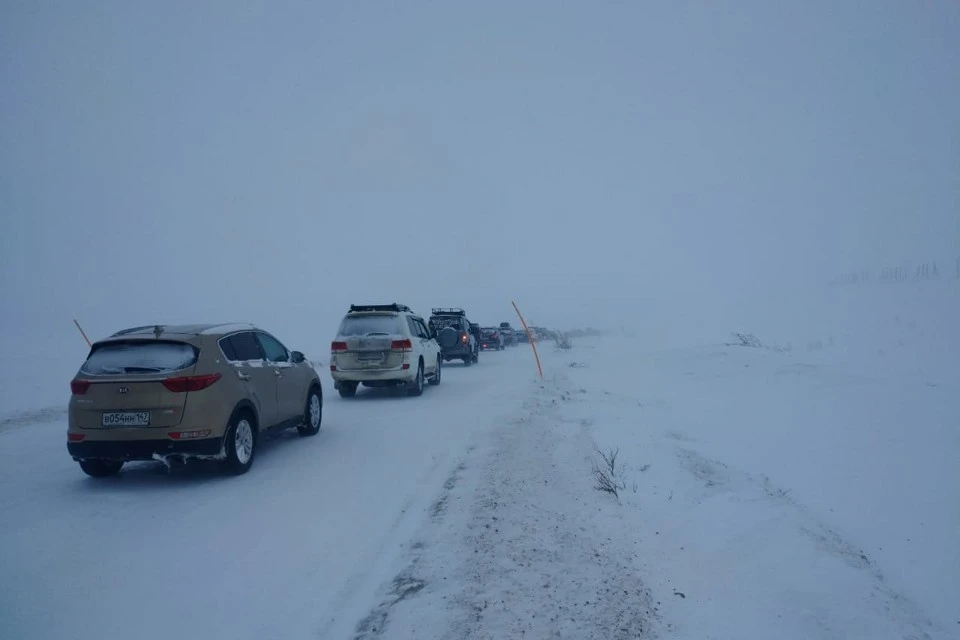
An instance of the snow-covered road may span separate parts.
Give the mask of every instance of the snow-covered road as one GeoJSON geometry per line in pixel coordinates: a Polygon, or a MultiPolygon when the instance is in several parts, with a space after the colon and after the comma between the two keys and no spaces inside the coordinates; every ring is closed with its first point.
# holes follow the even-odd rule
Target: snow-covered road
{"type": "Polygon", "coordinates": [[[960,291],[931,291],[933,302],[868,307],[870,324],[841,323],[795,350],[716,343],[670,349],[629,338],[578,339],[569,353],[543,348],[545,380],[539,381],[528,347],[482,355],[478,367],[447,366],[442,385],[419,398],[366,390],[353,401],[342,401],[327,382],[324,430],[317,438],[279,437],[263,448],[251,473],[232,478],[200,465],[168,473],[158,464],[131,465],[117,478],[97,482],[84,476],[65,453],[63,412],[37,410],[0,421],[0,638],[109,640],[189,638],[383,640],[414,638],[714,638],[807,640],[813,638],[938,640],[959,637],[960,431],[960,385],[956,373],[960,291]],[[596,490],[598,450],[619,449],[619,498],[596,490]]]}
{"type": "Polygon", "coordinates": [[[339,399],[326,375],[324,430],[317,438],[301,439],[291,432],[264,445],[250,474],[223,478],[213,467],[193,466],[167,473],[159,463],[129,465],[119,477],[102,482],[85,477],[65,452],[63,415],[26,425],[9,424],[0,434],[0,568],[0,638],[162,638],[177,637],[253,639],[325,636],[324,629],[352,628],[401,553],[406,542],[474,436],[497,425],[499,416],[512,413],[535,383],[536,373],[528,348],[481,354],[480,363],[468,369],[457,363],[447,365],[442,384],[416,399],[381,390],[363,390],[352,402],[339,399]]]}

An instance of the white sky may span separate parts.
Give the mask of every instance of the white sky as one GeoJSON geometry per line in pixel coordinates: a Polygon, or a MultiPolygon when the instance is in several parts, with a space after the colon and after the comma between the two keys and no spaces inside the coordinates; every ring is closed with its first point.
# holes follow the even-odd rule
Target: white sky
{"type": "Polygon", "coordinates": [[[766,292],[822,282],[847,269],[960,257],[960,4],[951,0],[772,2],[415,2],[381,3],[181,1],[5,1],[0,5],[0,188],[3,325],[6,335],[29,328],[73,332],[70,318],[79,317],[97,335],[142,322],[251,320],[285,336],[326,344],[349,302],[400,300],[427,314],[430,306],[464,306],[482,324],[516,319],[508,302],[514,297],[534,324],[620,326],[624,320],[597,307],[642,315],[684,313],[705,318],[729,305],[764,305],[766,292]]]}

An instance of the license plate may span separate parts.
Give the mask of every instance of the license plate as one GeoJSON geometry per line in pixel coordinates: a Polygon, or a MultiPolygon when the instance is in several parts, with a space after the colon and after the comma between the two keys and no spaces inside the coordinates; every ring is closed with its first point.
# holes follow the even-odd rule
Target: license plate
{"type": "Polygon", "coordinates": [[[150,413],[145,411],[139,412],[111,412],[103,413],[102,418],[102,427],[125,427],[146,426],[150,426],[150,413]]]}
{"type": "Polygon", "coordinates": [[[383,352],[367,352],[365,353],[358,353],[358,360],[364,362],[379,362],[383,360],[383,352]]]}

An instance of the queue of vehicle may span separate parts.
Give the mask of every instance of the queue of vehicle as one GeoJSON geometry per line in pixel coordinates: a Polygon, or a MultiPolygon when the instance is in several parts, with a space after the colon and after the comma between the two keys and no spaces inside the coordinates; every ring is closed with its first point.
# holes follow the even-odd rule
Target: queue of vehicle
{"type": "MultiPolygon", "coordinates": [[[[127,462],[157,460],[169,466],[193,460],[217,461],[230,474],[245,474],[254,462],[258,443],[264,435],[294,428],[301,437],[314,436],[321,430],[324,398],[319,373],[300,351],[292,350],[268,332],[254,324],[150,325],[124,329],[91,344],[89,353],[72,380],[67,429],[67,451],[87,475],[99,478],[116,475],[127,462]]],[[[359,387],[399,387],[412,396],[421,396],[427,386],[440,386],[444,362],[459,360],[467,367],[480,363],[480,351],[504,349],[520,343],[508,321],[490,328],[471,321],[463,308],[434,308],[427,321],[404,304],[352,304],[341,321],[331,347],[329,371],[340,397],[353,399],[359,387]]],[[[528,338],[538,340],[541,334],[531,326],[528,338]]]]}

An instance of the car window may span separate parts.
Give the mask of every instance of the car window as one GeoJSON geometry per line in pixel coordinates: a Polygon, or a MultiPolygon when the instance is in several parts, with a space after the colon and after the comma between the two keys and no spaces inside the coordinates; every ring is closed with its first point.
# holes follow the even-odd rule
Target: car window
{"type": "Polygon", "coordinates": [[[271,362],[289,362],[289,354],[287,350],[278,340],[267,334],[258,331],[256,336],[262,348],[267,360],[271,362]]]}
{"type": "Polygon", "coordinates": [[[179,342],[160,342],[152,340],[148,342],[113,342],[95,346],[80,369],[85,373],[92,375],[106,375],[136,373],[162,373],[182,370],[195,365],[199,351],[190,344],[179,342]]]}
{"type": "Polygon", "coordinates": [[[449,327],[459,330],[460,326],[461,318],[454,316],[435,316],[430,319],[431,324],[435,327],[438,333],[444,328],[449,327]]]}
{"type": "Polygon", "coordinates": [[[420,329],[421,336],[426,339],[430,339],[430,330],[426,326],[422,319],[417,319],[417,323],[420,329]]]}
{"type": "Polygon", "coordinates": [[[254,337],[252,332],[242,332],[221,338],[220,343],[221,349],[229,361],[253,361],[262,360],[264,356],[258,343],[254,337]]]}
{"type": "Polygon", "coordinates": [[[387,315],[364,315],[348,316],[343,319],[337,335],[344,337],[363,336],[375,334],[386,335],[392,335],[403,334],[402,318],[397,315],[387,315]]]}
{"type": "Polygon", "coordinates": [[[238,359],[232,343],[229,337],[223,337],[218,342],[219,346],[223,354],[228,361],[237,361],[238,359]]]}
{"type": "Polygon", "coordinates": [[[420,329],[415,318],[407,316],[407,321],[410,332],[412,336],[417,337],[422,337],[420,334],[420,329]]]}

